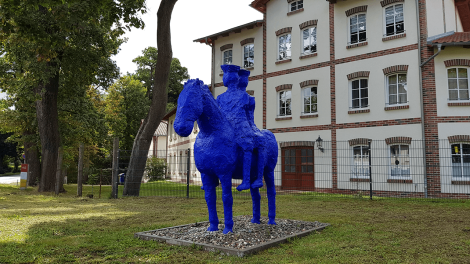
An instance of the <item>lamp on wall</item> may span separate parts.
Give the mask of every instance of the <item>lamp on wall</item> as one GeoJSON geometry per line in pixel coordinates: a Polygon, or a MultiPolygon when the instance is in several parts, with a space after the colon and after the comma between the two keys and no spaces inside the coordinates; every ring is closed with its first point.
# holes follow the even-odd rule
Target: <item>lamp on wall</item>
{"type": "Polygon", "coordinates": [[[316,140],[317,148],[322,152],[324,152],[324,150],[322,146],[322,142],[323,142],[322,138],[319,136],[316,140]]]}

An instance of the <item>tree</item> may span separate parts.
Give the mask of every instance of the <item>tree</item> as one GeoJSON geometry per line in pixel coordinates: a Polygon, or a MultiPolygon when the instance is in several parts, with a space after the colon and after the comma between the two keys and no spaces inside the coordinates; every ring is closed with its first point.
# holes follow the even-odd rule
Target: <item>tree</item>
{"type": "MultiPolygon", "coordinates": [[[[154,47],[148,47],[142,51],[143,55],[136,58],[132,61],[138,65],[135,75],[134,73],[135,78],[143,82],[147,90],[147,96],[152,100],[152,92],[154,81],[153,83],[158,54],[158,50],[154,47]]],[[[186,67],[182,67],[180,62],[177,58],[173,58],[171,62],[168,85],[167,88],[168,95],[167,110],[168,111],[175,107],[176,107],[178,97],[181,92],[183,88],[182,82],[190,78],[188,71],[186,67]]]]}
{"type": "Polygon", "coordinates": [[[119,46],[123,41],[120,37],[124,32],[124,28],[137,27],[143,27],[143,23],[136,13],[146,13],[144,0],[34,0],[30,1],[10,0],[0,0],[0,40],[3,44],[2,48],[6,53],[22,70],[30,85],[22,87],[37,95],[36,114],[41,145],[42,170],[39,191],[54,191],[55,185],[56,166],[58,151],[61,139],[59,131],[58,97],[60,89],[73,89],[101,82],[100,73],[108,72],[111,64],[109,58],[112,54],[116,54],[119,46]]]}
{"type": "Polygon", "coordinates": [[[141,126],[140,127],[134,142],[124,188],[123,195],[130,196],[138,196],[140,191],[140,185],[146,163],[148,150],[154,133],[160,123],[166,112],[167,98],[167,88],[172,58],[172,52],[170,26],[171,15],[177,0],[162,0],[157,13],[157,39],[158,59],[155,68],[154,84],[152,94],[152,99],[149,111],[141,126]]]}
{"type": "Polygon", "coordinates": [[[122,77],[108,89],[108,94],[105,99],[106,119],[109,129],[110,134],[120,138],[120,149],[131,150],[136,135],[141,123],[141,120],[145,118],[149,108],[150,102],[146,95],[146,90],[143,84],[132,76],[127,75],[122,77]]]}

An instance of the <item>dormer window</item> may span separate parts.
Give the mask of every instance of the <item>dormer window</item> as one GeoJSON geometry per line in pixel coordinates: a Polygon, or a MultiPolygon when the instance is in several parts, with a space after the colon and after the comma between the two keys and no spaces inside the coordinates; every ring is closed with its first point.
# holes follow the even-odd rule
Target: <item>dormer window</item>
{"type": "Polygon", "coordinates": [[[289,7],[289,12],[295,11],[303,8],[303,0],[298,0],[296,1],[290,2],[289,7]]]}

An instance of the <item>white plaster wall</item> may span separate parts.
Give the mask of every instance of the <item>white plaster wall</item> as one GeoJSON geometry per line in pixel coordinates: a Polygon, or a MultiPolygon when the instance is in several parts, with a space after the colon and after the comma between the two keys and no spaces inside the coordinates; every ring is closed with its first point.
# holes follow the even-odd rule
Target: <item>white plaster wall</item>
{"type": "Polygon", "coordinates": [[[338,172],[338,188],[346,189],[369,190],[369,182],[349,182],[352,175],[351,171],[353,151],[347,140],[358,138],[368,138],[372,139],[371,148],[371,155],[373,190],[409,192],[424,192],[423,148],[421,133],[421,124],[414,124],[412,125],[393,126],[381,127],[342,129],[337,130],[337,150],[338,172]],[[390,175],[390,151],[389,146],[385,143],[385,139],[391,137],[397,136],[411,137],[413,141],[409,148],[411,174],[412,184],[396,183],[387,183],[387,179],[391,178],[390,175]]]}
{"type": "Polygon", "coordinates": [[[463,32],[463,31],[457,9],[455,7],[453,0],[426,0],[426,8],[428,35],[428,37],[433,36],[447,32],[453,31],[458,32],[463,32]]]}
{"type": "Polygon", "coordinates": [[[266,38],[267,42],[266,53],[267,59],[266,68],[268,73],[323,62],[329,60],[329,2],[321,0],[303,0],[304,10],[305,11],[288,16],[288,3],[284,0],[275,0],[267,2],[267,25],[266,38]],[[318,19],[317,30],[317,56],[300,60],[301,51],[301,32],[299,26],[302,22],[318,19]],[[292,27],[291,35],[292,39],[291,57],[292,61],[285,63],[276,65],[278,54],[278,39],[275,33],[278,30],[286,27],[292,27]]]}
{"type": "Polygon", "coordinates": [[[337,123],[346,123],[385,120],[411,118],[415,118],[420,117],[421,113],[420,106],[420,95],[419,78],[418,51],[416,50],[404,52],[375,58],[336,65],[336,90],[336,115],[337,123]],[[386,111],[384,109],[386,101],[386,78],[383,73],[383,69],[395,65],[409,65],[407,75],[409,109],[405,109],[386,111]],[[349,83],[346,75],[358,71],[370,71],[369,80],[369,103],[370,113],[348,114],[351,99],[349,83]]]}
{"type": "Polygon", "coordinates": [[[452,178],[451,148],[450,150],[451,145],[448,140],[448,136],[459,135],[470,135],[470,123],[439,123],[438,126],[439,140],[440,138],[439,145],[440,169],[441,191],[443,193],[470,193],[470,185],[452,185],[452,180],[464,180],[469,181],[470,177],[456,178],[452,178]]]}
{"type": "MultiPolygon", "coordinates": [[[[274,134],[278,142],[287,141],[314,141],[320,136],[324,140],[323,144],[324,152],[321,152],[315,145],[314,150],[314,170],[315,176],[314,176],[316,188],[332,188],[332,164],[331,131],[327,130],[321,130],[319,131],[314,131],[282,133],[276,133],[274,134]]],[[[281,149],[279,149],[279,156],[276,168],[275,169],[275,185],[278,186],[282,185],[282,170],[281,149]]]]}
{"type": "Polygon", "coordinates": [[[387,41],[382,41],[383,35],[385,33],[384,18],[384,9],[378,0],[359,0],[355,1],[338,1],[335,5],[335,59],[353,56],[376,51],[414,44],[418,43],[417,30],[416,9],[415,0],[406,0],[404,3],[404,18],[406,37],[387,41]],[[358,6],[362,6],[366,5],[368,6],[366,14],[367,39],[368,45],[349,49],[346,48],[349,39],[348,32],[349,23],[345,11],[358,6]]]}
{"type": "Polygon", "coordinates": [[[257,27],[253,29],[242,29],[240,33],[231,33],[226,37],[219,37],[215,42],[215,83],[219,83],[222,82],[222,76],[219,75],[223,73],[220,66],[223,64],[223,53],[220,49],[221,46],[228,44],[233,44],[232,53],[232,63],[235,65],[243,66],[243,46],[239,45],[241,41],[247,38],[254,38],[254,69],[249,72],[251,72],[250,76],[262,75],[263,71],[263,42],[262,27],[257,27]]]}
{"type": "Polygon", "coordinates": [[[330,67],[325,67],[316,69],[284,75],[273,77],[267,79],[267,102],[266,121],[268,129],[275,128],[295,127],[319,125],[331,124],[330,89],[330,67]],[[301,115],[303,104],[301,93],[300,83],[312,79],[319,80],[317,88],[318,97],[317,101],[318,117],[301,119],[301,115]],[[275,88],[276,87],[283,84],[292,84],[292,97],[291,102],[292,116],[292,120],[275,121],[278,113],[278,94],[275,88]]]}
{"type": "Polygon", "coordinates": [[[470,50],[462,47],[457,46],[453,47],[452,46],[448,46],[437,55],[434,59],[435,72],[436,90],[437,116],[470,116],[470,106],[447,106],[449,96],[448,87],[447,73],[447,69],[445,66],[444,61],[454,59],[470,59],[470,50]]]}

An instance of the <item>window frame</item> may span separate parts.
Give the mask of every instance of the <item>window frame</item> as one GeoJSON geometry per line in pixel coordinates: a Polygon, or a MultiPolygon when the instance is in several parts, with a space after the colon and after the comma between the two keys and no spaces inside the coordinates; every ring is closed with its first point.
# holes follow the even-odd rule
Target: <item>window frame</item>
{"type": "MultiPolygon", "coordinates": [[[[254,50],[254,43],[248,43],[242,46],[242,61],[243,67],[241,68],[245,69],[250,68],[254,68],[255,64],[254,63],[254,56],[255,58],[254,53],[255,55],[254,50]],[[245,64],[245,47],[249,46],[252,45],[253,47],[253,64],[254,65],[250,66],[245,67],[244,62],[245,64]]],[[[249,55],[249,52],[248,53],[249,55]]]]}
{"type": "Polygon", "coordinates": [[[318,52],[317,41],[317,26],[315,25],[313,26],[307,27],[301,30],[300,35],[301,40],[300,43],[301,56],[313,54],[315,54],[318,52]],[[304,44],[303,33],[305,30],[309,30],[313,28],[315,28],[315,52],[305,52],[304,49],[304,44]]]}
{"type": "MultiPolygon", "coordinates": [[[[354,45],[367,42],[368,41],[367,34],[367,12],[357,12],[359,13],[355,13],[347,17],[348,21],[347,25],[348,27],[347,31],[348,33],[348,40],[347,44],[350,45],[354,45]],[[351,19],[353,16],[357,16],[359,19],[359,15],[365,15],[365,32],[366,36],[364,40],[362,41],[359,40],[359,28],[357,33],[358,37],[357,42],[353,43],[352,44],[351,37],[352,37],[351,32],[351,19]]],[[[359,21],[358,19],[357,21],[359,21]]]]}
{"type": "Polygon", "coordinates": [[[292,58],[292,35],[289,31],[289,33],[287,33],[277,36],[277,46],[278,44],[277,53],[277,57],[276,61],[281,61],[288,60],[292,58]],[[290,56],[286,56],[285,58],[281,59],[280,58],[281,51],[280,48],[281,48],[280,41],[281,37],[288,36],[286,35],[290,35],[290,56]]]}
{"type": "Polygon", "coordinates": [[[389,107],[394,106],[409,105],[408,90],[408,72],[404,72],[400,71],[402,72],[395,72],[385,75],[385,84],[386,88],[385,90],[386,92],[385,97],[386,106],[389,107]],[[406,79],[406,84],[405,88],[406,94],[406,102],[402,103],[398,102],[399,94],[400,96],[398,85],[399,75],[405,75],[406,79]],[[397,95],[396,93],[397,99],[397,103],[393,104],[390,103],[390,83],[389,78],[392,76],[397,76],[397,82],[396,80],[397,88],[397,95]]]}
{"type": "MultiPolygon", "coordinates": [[[[369,78],[367,77],[359,77],[357,78],[356,78],[349,80],[349,109],[352,110],[358,110],[369,109],[370,106],[369,101],[369,78]],[[363,79],[367,80],[367,105],[363,107],[363,106],[360,105],[360,107],[353,107],[353,91],[352,93],[353,87],[353,82],[355,81],[359,81],[359,85],[361,84],[361,80],[363,80],[363,79]]],[[[360,93],[361,87],[359,86],[359,97],[358,99],[360,103],[363,98],[360,95],[360,93]]]]}
{"type": "MultiPolygon", "coordinates": [[[[409,144],[397,143],[396,144],[392,144],[388,145],[389,149],[388,153],[389,157],[389,179],[402,179],[407,180],[411,179],[411,167],[410,150],[410,146],[409,144]],[[392,174],[392,170],[394,166],[401,166],[399,165],[392,164],[392,152],[391,154],[392,147],[396,147],[397,145],[399,148],[398,157],[400,160],[401,156],[401,147],[403,146],[407,146],[408,148],[408,153],[407,157],[408,159],[408,163],[409,175],[407,176],[403,176],[403,173],[400,174],[400,176],[393,176],[392,174]]],[[[403,169],[400,170],[403,171],[403,169]]]]}
{"type": "Polygon", "coordinates": [[[277,93],[277,109],[277,117],[292,117],[292,89],[285,89],[287,90],[282,90],[278,92],[277,93]],[[287,98],[286,97],[286,101],[289,99],[290,99],[289,106],[289,107],[286,106],[285,108],[286,110],[284,115],[281,115],[281,94],[286,92],[290,92],[290,98],[287,98]],[[287,113],[287,109],[290,108],[290,112],[289,116],[287,113]]]}
{"type": "Polygon", "coordinates": [[[303,2],[303,0],[295,0],[297,1],[293,1],[289,3],[288,4],[288,12],[293,12],[303,8],[304,3],[303,2]],[[292,6],[294,3],[296,8],[293,10],[292,11],[292,6]],[[298,8],[299,2],[302,2],[301,5],[303,6],[299,7],[298,8]]]}
{"type": "Polygon", "coordinates": [[[464,156],[467,156],[467,159],[470,159],[470,153],[468,154],[464,154],[462,150],[463,150],[463,145],[468,145],[468,148],[470,148],[470,142],[456,142],[451,144],[451,153],[450,151],[451,157],[451,170],[452,180],[458,180],[456,181],[463,180],[469,180],[470,178],[470,174],[468,175],[464,175],[464,163],[468,163],[470,168],[470,162],[464,162],[464,156]],[[460,176],[455,176],[453,172],[454,166],[454,160],[455,154],[452,153],[455,145],[459,145],[460,149],[460,153],[459,155],[460,163],[459,161],[460,167],[460,176]]]}
{"type": "Polygon", "coordinates": [[[448,97],[447,101],[450,102],[470,102],[470,75],[470,69],[469,67],[461,66],[454,66],[450,67],[446,67],[447,83],[447,93],[448,97]],[[467,93],[469,98],[467,99],[460,99],[460,91],[459,86],[458,69],[466,69],[467,71],[467,93]],[[453,90],[457,90],[459,95],[458,98],[459,99],[451,99],[450,96],[450,90],[451,90],[449,86],[449,70],[452,69],[456,69],[456,71],[457,77],[453,79],[457,79],[457,89],[451,89],[453,90]]]}
{"type": "Polygon", "coordinates": [[[318,86],[314,85],[312,86],[310,86],[302,87],[301,92],[302,110],[301,115],[304,116],[310,115],[314,115],[318,114],[318,86]],[[313,105],[315,105],[316,111],[314,112],[310,111],[309,113],[304,112],[305,110],[305,98],[304,91],[308,89],[311,89],[314,88],[316,89],[316,97],[317,99],[315,103],[310,103],[310,107],[313,105]]]}
{"type": "Polygon", "coordinates": [[[369,160],[370,150],[368,145],[354,145],[352,146],[351,147],[352,154],[351,159],[351,177],[349,178],[369,179],[371,175],[367,174],[368,175],[362,174],[360,175],[355,172],[356,165],[355,162],[355,156],[354,152],[355,148],[360,147],[361,153],[361,168],[364,168],[364,158],[367,158],[367,164],[366,162],[367,170],[369,170],[369,160]],[[368,155],[364,155],[363,153],[365,147],[369,151],[368,155]]]}
{"type": "Polygon", "coordinates": [[[389,37],[394,36],[401,35],[406,33],[405,21],[405,7],[404,2],[400,2],[400,3],[391,4],[383,7],[383,37],[389,37]],[[394,28],[394,34],[388,35],[387,34],[387,23],[386,21],[387,17],[386,13],[386,9],[390,7],[393,7],[395,12],[395,6],[397,6],[398,5],[402,5],[403,7],[403,13],[402,11],[403,17],[403,32],[399,33],[396,33],[396,20],[395,22],[396,16],[394,16],[394,24],[393,22],[394,28]]]}
{"type": "Polygon", "coordinates": [[[230,55],[231,61],[231,62],[232,63],[226,65],[229,65],[233,65],[233,48],[228,49],[224,50],[222,52],[222,61],[221,65],[225,65],[225,53],[230,51],[231,53],[231,57],[230,55]]]}

